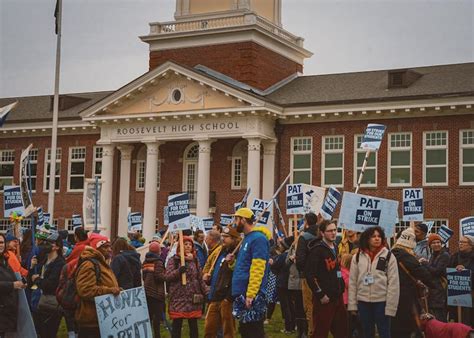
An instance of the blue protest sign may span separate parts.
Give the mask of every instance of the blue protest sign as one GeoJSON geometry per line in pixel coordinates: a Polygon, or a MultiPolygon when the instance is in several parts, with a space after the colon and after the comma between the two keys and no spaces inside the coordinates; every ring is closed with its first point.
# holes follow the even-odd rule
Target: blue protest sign
{"type": "Polygon", "coordinates": [[[380,124],[369,124],[365,131],[364,135],[362,139],[361,148],[367,150],[377,151],[380,147],[386,127],[380,124]]]}
{"type": "Polygon", "coordinates": [[[204,224],[202,218],[194,215],[190,215],[190,221],[191,227],[194,232],[197,230],[201,230],[201,231],[205,232],[204,224]]]}
{"type": "Polygon", "coordinates": [[[203,223],[205,231],[209,231],[213,229],[212,228],[214,224],[214,219],[212,218],[202,218],[203,223]]]}
{"type": "Polygon", "coordinates": [[[438,231],[438,235],[442,238],[443,243],[446,244],[452,236],[454,232],[453,230],[448,227],[442,224],[438,231]]]}
{"type": "Polygon", "coordinates": [[[271,230],[272,226],[272,222],[270,220],[271,216],[273,213],[273,203],[269,206],[270,202],[259,199],[254,199],[251,204],[250,208],[253,212],[255,216],[258,221],[257,225],[262,225],[266,226],[271,230]]]}
{"type": "Polygon", "coordinates": [[[470,235],[470,236],[474,236],[474,216],[470,216],[462,219],[458,222],[460,222],[460,226],[461,236],[470,235]]]}
{"type": "Polygon", "coordinates": [[[325,199],[321,208],[321,214],[325,220],[331,220],[335,211],[336,208],[341,198],[341,194],[336,188],[332,187],[330,187],[327,194],[325,199]]]}
{"type": "Polygon", "coordinates": [[[220,225],[225,227],[226,226],[233,223],[233,216],[229,214],[221,214],[220,219],[220,225]]]}
{"type": "Polygon", "coordinates": [[[41,206],[42,207],[38,207],[37,210],[38,220],[37,225],[38,227],[42,227],[44,224],[44,218],[43,207],[41,206]]]}
{"type": "Polygon", "coordinates": [[[287,215],[304,214],[311,212],[318,214],[321,210],[324,201],[325,189],[320,187],[304,184],[288,184],[287,187],[287,196],[286,201],[287,211],[287,215]]]}
{"type": "Polygon", "coordinates": [[[288,184],[286,187],[286,210],[287,215],[300,214],[304,214],[304,207],[303,188],[303,184],[288,184]]]}
{"type": "Polygon", "coordinates": [[[45,223],[51,225],[50,213],[43,213],[44,224],[45,223]]]}
{"type": "Polygon", "coordinates": [[[77,214],[73,214],[72,217],[72,224],[73,228],[80,227],[82,227],[82,219],[81,215],[77,214]]]}
{"type": "Polygon", "coordinates": [[[17,212],[19,214],[24,214],[24,210],[20,186],[4,186],[3,197],[4,195],[4,218],[8,218],[13,212],[17,212]]]}
{"type": "Polygon", "coordinates": [[[423,221],[423,188],[411,188],[409,189],[403,189],[403,221],[423,221]]]}
{"type": "Polygon", "coordinates": [[[128,231],[130,232],[134,232],[141,231],[142,229],[142,216],[141,212],[130,212],[128,216],[128,231]]]}
{"type": "Polygon", "coordinates": [[[188,193],[182,193],[178,194],[172,195],[168,197],[168,214],[170,231],[174,232],[180,230],[185,230],[190,229],[191,225],[190,224],[189,199],[188,193]]]}
{"type": "Polygon", "coordinates": [[[467,269],[458,271],[454,268],[446,268],[448,284],[447,291],[447,305],[452,306],[468,307],[472,308],[472,297],[471,293],[472,287],[471,270],[467,269]]]}
{"type": "Polygon", "coordinates": [[[433,228],[435,222],[433,221],[425,221],[424,223],[427,225],[428,229],[427,233],[429,233],[427,234],[431,233],[431,229],[433,228]]]}
{"type": "Polygon", "coordinates": [[[398,201],[391,200],[348,192],[344,192],[338,222],[338,227],[348,230],[362,232],[368,228],[375,226],[381,226],[384,230],[388,238],[394,233],[396,221],[398,214],[398,201]]]}

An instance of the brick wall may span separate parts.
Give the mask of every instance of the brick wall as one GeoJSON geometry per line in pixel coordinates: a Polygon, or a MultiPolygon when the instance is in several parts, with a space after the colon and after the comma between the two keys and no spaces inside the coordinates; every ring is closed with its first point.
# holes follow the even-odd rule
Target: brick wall
{"type": "Polygon", "coordinates": [[[272,51],[253,42],[243,42],[241,43],[232,43],[220,45],[214,45],[157,51],[150,52],[149,67],[152,69],[168,61],[173,61],[177,63],[193,67],[199,64],[206,66],[242,82],[246,83],[259,89],[265,89],[279,81],[297,72],[303,72],[302,65],[288,59],[272,51]]]}

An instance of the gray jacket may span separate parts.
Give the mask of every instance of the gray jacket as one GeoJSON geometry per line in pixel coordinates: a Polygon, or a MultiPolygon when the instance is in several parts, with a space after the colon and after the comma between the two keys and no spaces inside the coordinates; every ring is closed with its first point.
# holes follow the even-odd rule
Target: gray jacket
{"type": "Polygon", "coordinates": [[[295,251],[294,246],[291,246],[291,247],[288,252],[288,254],[286,260],[286,264],[290,266],[289,270],[288,289],[289,290],[301,290],[301,283],[302,281],[300,277],[300,274],[295,263],[288,258],[291,256],[295,256],[295,251]]]}

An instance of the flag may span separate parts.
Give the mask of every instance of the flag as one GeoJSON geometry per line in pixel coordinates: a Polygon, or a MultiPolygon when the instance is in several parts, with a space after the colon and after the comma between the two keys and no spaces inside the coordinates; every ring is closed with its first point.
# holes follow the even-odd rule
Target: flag
{"type": "Polygon", "coordinates": [[[2,127],[5,122],[7,117],[12,109],[17,105],[18,101],[15,102],[1,108],[0,109],[0,127],[2,127]]]}
{"type": "Polygon", "coordinates": [[[55,20],[55,34],[57,35],[59,31],[59,1],[61,0],[57,0],[56,3],[54,14],[55,20]]]}

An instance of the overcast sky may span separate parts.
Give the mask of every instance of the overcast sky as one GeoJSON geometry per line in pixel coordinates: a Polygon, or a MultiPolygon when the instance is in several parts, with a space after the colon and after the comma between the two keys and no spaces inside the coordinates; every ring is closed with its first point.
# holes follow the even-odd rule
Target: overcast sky
{"type": "MultiPolygon", "coordinates": [[[[304,74],[321,74],[468,62],[474,61],[474,0],[389,0],[283,0],[282,16],[284,28],[293,33],[305,38],[305,47],[314,53],[313,57],[305,62],[304,74]]],[[[148,23],[155,21],[172,21],[175,8],[175,0],[63,0],[63,26],[61,78],[61,93],[81,92],[117,89],[148,70],[148,45],[140,41],[137,36],[148,34],[148,23]]],[[[56,0],[0,0],[0,97],[52,94],[54,85],[55,49],[56,42],[53,13],[56,0]]]]}

